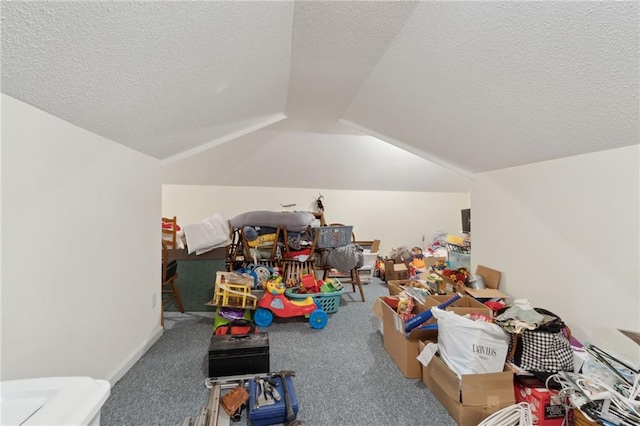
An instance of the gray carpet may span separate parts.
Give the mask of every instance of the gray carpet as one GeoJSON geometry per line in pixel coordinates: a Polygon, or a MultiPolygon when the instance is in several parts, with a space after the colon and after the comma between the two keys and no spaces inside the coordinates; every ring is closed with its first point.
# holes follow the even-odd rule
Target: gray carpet
{"type": "MultiPolygon", "coordinates": [[[[351,293],[351,285],[346,285],[347,292],[343,294],[338,312],[330,314],[327,326],[321,330],[313,330],[303,318],[276,319],[272,325],[264,330],[269,333],[271,371],[286,369],[295,371],[294,386],[299,403],[298,418],[311,426],[386,425],[456,425],[454,421],[438,401],[419,379],[405,379],[383,347],[378,320],[372,312],[372,305],[377,297],[388,293],[385,283],[376,278],[364,286],[367,302],[361,302],[358,293],[351,293]]],[[[208,400],[210,392],[204,385],[207,370],[206,362],[209,340],[212,333],[212,312],[193,312],[184,314],[172,313],[166,324],[166,331],[159,340],[112,389],[112,393],[103,408],[101,425],[105,426],[180,425],[185,417],[197,415],[208,400]]],[[[243,419],[235,424],[242,426],[248,424],[244,414],[243,419]]]]}

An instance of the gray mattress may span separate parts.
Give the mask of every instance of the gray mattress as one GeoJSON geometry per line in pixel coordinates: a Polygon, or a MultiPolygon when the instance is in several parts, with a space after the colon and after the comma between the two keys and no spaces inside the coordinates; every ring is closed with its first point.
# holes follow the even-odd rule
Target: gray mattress
{"type": "Polygon", "coordinates": [[[229,223],[232,228],[241,228],[245,226],[285,227],[288,231],[297,232],[301,232],[310,226],[315,217],[311,212],[284,212],[262,211],[250,211],[238,215],[229,220],[229,223]]]}

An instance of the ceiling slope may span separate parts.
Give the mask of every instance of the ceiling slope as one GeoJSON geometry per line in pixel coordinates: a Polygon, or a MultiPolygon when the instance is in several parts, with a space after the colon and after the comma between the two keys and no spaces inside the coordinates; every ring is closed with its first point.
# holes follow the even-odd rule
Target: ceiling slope
{"type": "MultiPolygon", "coordinates": [[[[286,112],[288,118],[285,127],[325,131],[327,125],[335,124],[359,89],[417,6],[417,2],[299,1],[295,3],[292,35],[291,72],[286,112]]],[[[347,127],[341,126],[342,132],[347,127]]]]}
{"type": "Polygon", "coordinates": [[[283,118],[289,80],[293,3],[289,2],[80,2],[2,2],[2,88],[3,92],[90,131],[160,159],[172,156],[248,128],[256,128],[283,118]]]}
{"type": "Polygon", "coordinates": [[[639,59],[640,2],[421,2],[350,104],[343,117],[344,122],[418,153],[474,173],[636,144],[640,143],[639,120],[639,59]]]}
{"type": "Polygon", "coordinates": [[[334,189],[406,191],[427,192],[469,192],[471,182],[469,179],[368,135],[352,135],[286,131],[269,127],[262,129],[201,153],[164,166],[162,170],[162,183],[169,184],[307,188],[334,189]]]}

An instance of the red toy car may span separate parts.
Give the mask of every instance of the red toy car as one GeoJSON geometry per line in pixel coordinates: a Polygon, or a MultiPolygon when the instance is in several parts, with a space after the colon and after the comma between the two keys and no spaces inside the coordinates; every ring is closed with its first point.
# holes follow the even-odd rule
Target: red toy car
{"type": "Polygon", "coordinates": [[[266,291],[263,297],[258,303],[258,308],[254,314],[254,321],[257,326],[262,327],[267,327],[272,323],[274,315],[283,318],[301,316],[309,317],[310,326],[315,329],[322,329],[328,323],[328,315],[315,302],[311,296],[301,301],[296,301],[288,299],[285,295],[285,287],[280,276],[279,278],[269,280],[265,283],[266,291]]]}

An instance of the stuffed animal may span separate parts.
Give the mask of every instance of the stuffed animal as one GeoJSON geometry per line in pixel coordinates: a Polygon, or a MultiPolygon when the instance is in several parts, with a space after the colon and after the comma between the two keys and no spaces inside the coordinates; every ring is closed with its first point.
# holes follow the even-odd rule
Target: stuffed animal
{"type": "Polygon", "coordinates": [[[396,264],[397,263],[402,262],[409,262],[412,257],[412,253],[407,246],[402,246],[400,247],[394,247],[387,258],[394,260],[396,264]]]}

